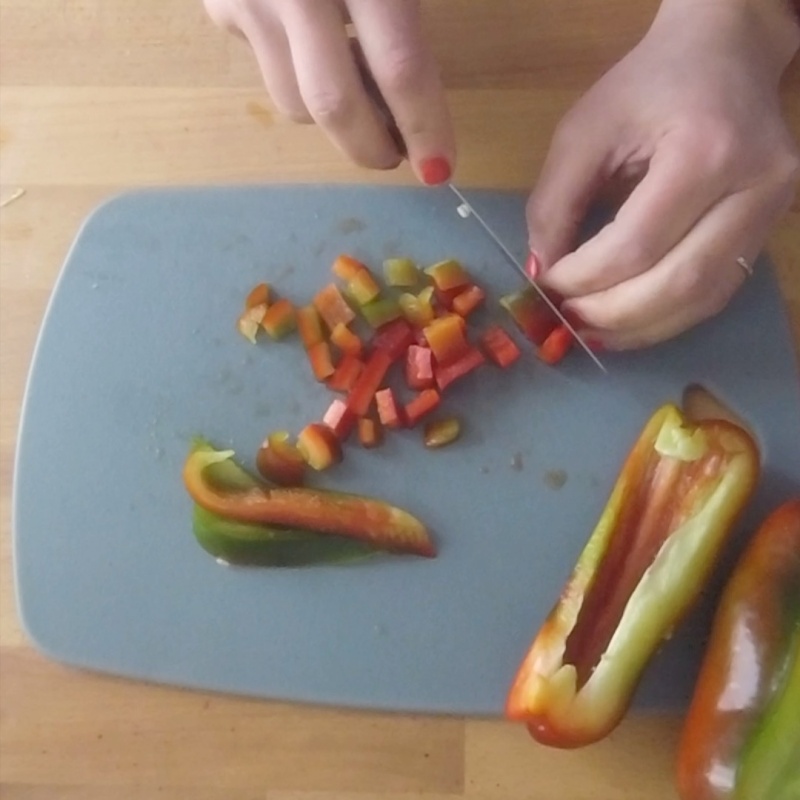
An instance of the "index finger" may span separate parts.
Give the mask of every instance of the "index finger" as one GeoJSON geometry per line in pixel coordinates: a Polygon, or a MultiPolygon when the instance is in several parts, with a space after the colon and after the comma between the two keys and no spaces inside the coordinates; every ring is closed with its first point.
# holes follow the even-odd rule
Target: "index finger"
{"type": "Polygon", "coordinates": [[[443,87],[433,54],[425,42],[417,0],[346,0],[350,17],[374,79],[395,120],[406,145],[410,162],[421,180],[426,183],[436,183],[447,180],[455,164],[455,140],[443,87]]]}

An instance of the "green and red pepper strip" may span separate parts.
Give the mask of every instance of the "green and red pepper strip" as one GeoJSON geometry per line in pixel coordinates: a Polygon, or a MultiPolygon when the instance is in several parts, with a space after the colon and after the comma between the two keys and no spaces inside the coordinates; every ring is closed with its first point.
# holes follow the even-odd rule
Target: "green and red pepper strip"
{"type": "Polygon", "coordinates": [[[559,599],[539,631],[512,684],[507,699],[506,716],[526,723],[533,737],[544,744],[567,748],[590,744],[607,735],[622,719],[644,670],[656,650],[695,602],[729,533],[751,495],[759,474],[759,452],[751,437],[740,428],[723,421],[688,422],[678,408],[668,403],[653,414],[633,447],[619,475],[608,502],[559,599]]]}
{"type": "Polygon", "coordinates": [[[204,442],[196,442],[184,463],[183,478],[186,489],[196,504],[217,517],[244,523],[300,529],[318,534],[343,536],[383,550],[409,553],[429,557],[435,556],[436,550],[425,526],[407,511],[377,499],[358,495],[304,488],[274,488],[236,477],[236,470],[228,470],[234,474],[233,479],[219,480],[220,465],[232,460],[233,451],[216,451],[204,442]]]}
{"type": "Polygon", "coordinates": [[[800,497],[789,500],[768,516],[747,546],[723,592],[679,746],[677,772],[679,793],[684,800],[794,800],[800,796],[800,497]]]}

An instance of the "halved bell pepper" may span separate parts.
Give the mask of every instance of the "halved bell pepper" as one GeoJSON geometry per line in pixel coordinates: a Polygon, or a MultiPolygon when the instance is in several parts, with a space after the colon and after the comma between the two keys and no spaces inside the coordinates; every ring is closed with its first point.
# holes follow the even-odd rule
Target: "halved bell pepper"
{"type": "Polygon", "coordinates": [[[749,434],[728,422],[711,419],[692,424],[675,405],[665,404],[652,415],[626,459],[607,504],[560,597],[541,628],[519,669],[507,696],[506,713],[509,718],[525,722],[532,736],[541,743],[562,748],[578,747],[602,739],[621,721],[650,658],[696,601],[729,534],[751,496],[760,471],[759,450],[749,434]]]}
{"type": "Polygon", "coordinates": [[[678,753],[677,784],[683,800],[793,800],[800,797],[800,496],[782,504],[767,517],[749,542],[726,585],[717,608],[709,642],[684,727],[678,753]]]}
{"type": "Polygon", "coordinates": [[[232,460],[233,450],[217,451],[201,440],[192,447],[183,468],[183,478],[186,489],[196,504],[215,515],[234,521],[307,530],[318,534],[343,536],[383,550],[409,553],[427,557],[435,557],[436,549],[423,523],[406,511],[379,499],[347,493],[305,488],[276,488],[256,483],[247,474],[240,470],[249,480],[233,478],[219,481],[219,465],[232,460]]]}

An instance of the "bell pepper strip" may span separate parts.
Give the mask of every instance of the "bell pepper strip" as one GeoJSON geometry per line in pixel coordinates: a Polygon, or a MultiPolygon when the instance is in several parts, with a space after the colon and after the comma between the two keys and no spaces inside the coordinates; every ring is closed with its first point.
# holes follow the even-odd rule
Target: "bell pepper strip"
{"type": "Polygon", "coordinates": [[[406,288],[416,286],[420,278],[419,270],[416,264],[409,258],[392,258],[384,260],[383,264],[384,275],[387,285],[393,287],[401,287],[406,288]]]}
{"type": "Polygon", "coordinates": [[[402,316],[402,312],[398,301],[392,297],[381,297],[359,307],[360,313],[371,328],[376,329],[389,322],[402,316]]]}
{"type": "Polygon", "coordinates": [[[261,326],[270,337],[274,340],[280,340],[296,329],[296,311],[294,305],[286,297],[278,300],[266,309],[261,321],[261,326]]]}
{"type": "MultiPolygon", "coordinates": [[[[193,514],[193,532],[197,541],[206,552],[227,564],[241,566],[309,566],[315,564],[336,564],[364,558],[378,552],[376,548],[348,537],[325,534],[321,535],[308,530],[240,522],[216,515],[194,503],[193,514]]],[[[259,482],[230,458],[210,465],[206,469],[207,476],[219,490],[241,491],[260,487],[259,482]]],[[[207,443],[200,442],[196,446],[214,452],[207,443]]]]}
{"type": "Polygon", "coordinates": [[[435,420],[426,423],[423,429],[423,440],[426,447],[433,449],[443,447],[453,442],[459,437],[461,430],[460,421],[454,417],[435,420]]]}
{"type": "Polygon", "coordinates": [[[269,304],[270,296],[270,286],[266,283],[260,283],[253,287],[246,297],[244,305],[245,309],[253,308],[253,307],[261,305],[267,306],[269,304]]]}
{"type": "Polygon", "coordinates": [[[463,318],[455,314],[449,314],[446,316],[436,319],[423,329],[425,339],[439,365],[447,364],[455,361],[467,352],[470,346],[465,334],[465,326],[463,318]]]}
{"type": "Polygon", "coordinates": [[[358,419],[357,428],[358,439],[362,447],[369,449],[377,447],[381,444],[383,436],[382,428],[379,422],[375,419],[371,417],[362,417],[358,419]]]}
{"type": "Polygon", "coordinates": [[[296,322],[298,331],[306,351],[316,344],[325,340],[325,333],[322,325],[322,321],[316,308],[312,305],[306,305],[297,309],[296,316],[296,322]]]}
{"type": "Polygon", "coordinates": [[[424,271],[432,280],[435,287],[444,292],[466,286],[472,282],[470,276],[460,263],[452,258],[429,266],[424,271]]]}
{"type": "Polygon", "coordinates": [[[236,475],[238,469],[232,459],[233,451],[217,451],[202,442],[196,442],[184,463],[183,478],[186,489],[196,504],[215,515],[240,522],[300,528],[322,534],[333,534],[364,542],[380,549],[434,557],[436,549],[425,526],[407,511],[376,498],[309,488],[276,488],[248,483],[236,475]],[[220,481],[218,468],[209,468],[231,461],[225,474],[234,473],[231,480],[220,481]]]}
{"type": "Polygon", "coordinates": [[[336,366],[334,372],[326,380],[327,387],[333,391],[347,393],[351,391],[364,368],[364,362],[360,359],[350,355],[345,354],[336,366]]]}
{"type": "Polygon", "coordinates": [[[484,353],[493,363],[502,368],[508,367],[520,358],[521,352],[515,341],[501,325],[493,324],[484,330],[480,336],[480,344],[484,353]]]}
{"type": "Polygon", "coordinates": [[[360,357],[363,351],[364,347],[362,340],[355,332],[342,323],[338,323],[330,333],[330,342],[338,347],[341,352],[348,355],[356,357],[360,357]]]}
{"type": "Polygon", "coordinates": [[[330,283],[317,292],[312,302],[330,332],[340,323],[347,325],[355,319],[355,313],[343,296],[336,284],[330,283]]]}
{"type": "Polygon", "coordinates": [[[499,303],[509,314],[516,326],[527,339],[538,346],[542,345],[558,324],[558,319],[533,287],[526,287],[521,290],[500,297],[499,303]]]}
{"type": "Polygon", "coordinates": [[[309,423],[299,432],[297,440],[297,447],[307,464],[316,471],[322,471],[342,461],[343,454],[339,438],[329,425],[320,423],[309,423]]]}
{"type": "Polygon", "coordinates": [[[306,530],[239,522],[216,515],[195,504],[193,511],[193,533],[198,543],[208,554],[229,565],[253,567],[303,567],[327,564],[341,564],[364,559],[377,553],[377,549],[365,543],[346,537],[327,534],[323,536],[306,530]]]}
{"type": "Polygon", "coordinates": [[[461,289],[453,298],[451,302],[450,307],[453,311],[463,317],[467,317],[481,306],[484,302],[486,298],[486,293],[479,285],[473,284],[461,289]]]}
{"type": "Polygon", "coordinates": [[[750,498],[760,472],[758,447],[743,429],[715,419],[691,424],[676,406],[667,403],[653,413],[627,457],[606,506],[567,583],[520,666],[506,699],[506,717],[526,723],[532,736],[541,743],[562,748],[579,747],[602,739],[621,721],[650,657],[696,601],[728,536],[750,498]]]}
{"type": "Polygon", "coordinates": [[[392,389],[387,387],[376,392],[375,397],[375,401],[379,420],[384,428],[395,429],[403,427],[404,423],[404,418],[393,393],[392,389]]]}
{"type": "Polygon", "coordinates": [[[443,391],[452,383],[467,375],[487,362],[482,352],[476,347],[470,345],[464,353],[456,360],[447,364],[439,365],[435,368],[435,379],[438,390],[443,391]]]}
{"type": "Polygon", "coordinates": [[[335,371],[335,367],[330,346],[327,341],[322,341],[310,347],[307,351],[307,355],[315,378],[320,382],[324,382],[333,375],[335,371]]]}
{"type": "Polygon", "coordinates": [[[341,254],[335,258],[331,268],[334,275],[346,283],[354,279],[362,269],[367,268],[364,263],[346,254],[341,254]]]}
{"type": "Polygon", "coordinates": [[[390,357],[384,350],[376,349],[371,355],[347,396],[347,405],[358,418],[366,415],[374,398],[375,394],[379,389],[392,362],[390,357]]]}
{"type": "Polygon", "coordinates": [[[434,371],[433,354],[429,347],[411,344],[406,351],[405,370],[406,383],[410,389],[420,390],[432,387],[434,383],[434,371]]]}
{"type": "Polygon", "coordinates": [[[438,391],[433,388],[428,388],[423,390],[405,404],[403,411],[403,416],[408,427],[414,427],[420,420],[420,419],[433,411],[440,405],[441,397],[438,391]]]}
{"type": "Polygon", "coordinates": [[[560,362],[567,354],[571,349],[574,343],[574,337],[567,327],[563,325],[559,325],[551,331],[551,332],[537,350],[537,355],[541,360],[550,365],[554,365],[560,362]]]}
{"type": "Polygon", "coordinates": [[[381,288],[368,268],[363,267],[347,283],[347,295],[352,298],[358,306],[362,306],[376,299],[380,294],[381,288]]]}
{"type": "Polygon", "coordinates": [[[677,763],[677,784],[683,800],[791,800],[800,796],[800,496],[784,502],[764,520],[744,550],[725,587],[716,610],[709,641],[679,743],[677,763]]]}
{"type": "Polygon", "coordinates": [[[335,398],[323,416],[322,422],[331,429],[337,438],[341,441],[346,440],[356,424],[356,418],[343,400],[339,398],[335,398]]]}
{"type": "Polygon", "coordinates": [[[302,455],[295,445],[291,443],[289,433],[285,431],[276,431],[268,435],[257,452],[256,459],[256,466],[260,474],[267,480],[280,486],[298,486],[303,484],[306,470],[306,462],[302,455]]]}
{"type": "Polygon", "coordinates": [[[401,317],[384,324],[378,328],[371,341],[372,348],[380,349],[387,353],[393,362],[401,358],[411,344],[415,341],[414,332],[412,328],[405,318],[401,317]]]}
{"type": "Polygon", "coordinates": [[[436,309],[435,307],[436,316],[442,316],[453,310],[453,300],[462,292],[464,287],[459,286],[446,290],[433,286],[433,296],[436,301],[436,309]]]}

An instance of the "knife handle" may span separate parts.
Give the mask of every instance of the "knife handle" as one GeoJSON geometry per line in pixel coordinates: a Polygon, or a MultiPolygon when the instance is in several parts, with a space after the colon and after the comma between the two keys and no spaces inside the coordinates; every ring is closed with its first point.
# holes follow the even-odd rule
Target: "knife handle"
{"type": "Polygon", "coordinates": [[[381,92],[370,69],[358,39],[351,35],[350,40],[351,51],[363,83],[369,97],[376,106],[390,136],[398,151],[404,159],[408,157],[408,149],[393,114],[381,92]]]}

